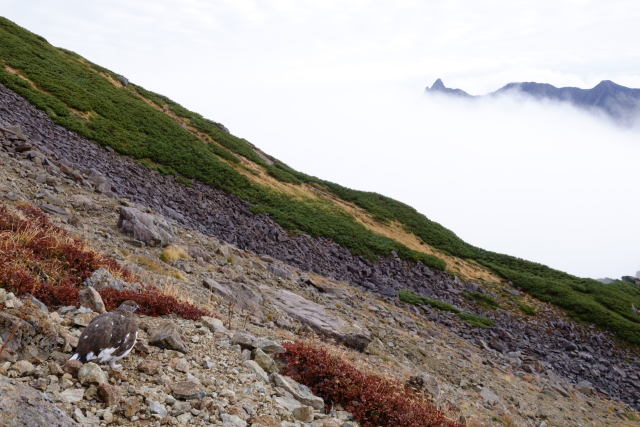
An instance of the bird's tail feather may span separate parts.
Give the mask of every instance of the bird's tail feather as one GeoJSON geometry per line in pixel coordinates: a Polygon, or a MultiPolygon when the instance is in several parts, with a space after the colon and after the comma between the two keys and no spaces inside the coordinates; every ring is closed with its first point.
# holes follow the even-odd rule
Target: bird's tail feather
{"type": "Polygon", "coordinates": [[[78,353],[76,353],[70,357],[69,360],[78,360],[84,363],[83,357],[78,353]]]}

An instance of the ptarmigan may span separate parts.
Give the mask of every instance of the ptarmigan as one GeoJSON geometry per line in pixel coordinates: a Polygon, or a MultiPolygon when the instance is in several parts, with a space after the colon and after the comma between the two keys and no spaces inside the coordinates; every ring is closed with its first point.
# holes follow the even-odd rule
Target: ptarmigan
{"type": "Polygon", "coordinates": [[[122,368],[116,362],[127,356],[135,345],[137,337],[137,324],[133,313],[140,307],[136,302],[129,300],[122,302],[117,309],[101,314],[93,319],[81,334],[75,354],[69,360],[78,360],[84,363],[89,361],[96,360],[100,363],[109,362],[111,369],[118,369],[122,368]]]}

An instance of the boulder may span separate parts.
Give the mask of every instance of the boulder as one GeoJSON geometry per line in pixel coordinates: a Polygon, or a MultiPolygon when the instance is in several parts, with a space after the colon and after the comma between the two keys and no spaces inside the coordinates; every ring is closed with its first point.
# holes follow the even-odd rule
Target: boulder
{"type": "Polygon", "coordinates": [[[291,269],[287,266],[283,264],[276,263],[272,263],[267,266],[269,272],[275,276],[284,279],[294,280],[296,276],[291,269]]]}
{"type": "Polygon", "coordinates": [[[228,329],[224,326],[223,322],[219,319],[207,316],[203,316],[200,320],[202,324],[208,328],[212,332],[228,333],[228,329]]]}
{"type": "Polygon", "coordinates": [[[19,376],[23,376],[30,375],[35,369],[35,368],[33,364],[26,360],[21,360],[17,362],[12,366],[12,370],[15,370],[18,374],[19,376]]]}
{"type": "MultiPolygon", "coordinates": [[[[7,308],[6,300],[4,311],[0,311],[0,336],[4,339],[12,335],[12,340],[8,340],[0,357],[0,361],[5,360],[16,361],[21,359],[40,362],[46,360],[51,352],[58,348],[60,336],[56,327],[50,320],[48,314],[29,304],[7,308]]],[[[6,297],[13,295],[9,293],[6,297]]]]}
{"type": "Polygon", "coordinates": [[[159,402],[152,400],[148,400],[148,405],[149,411],[152,415],[156,416],[161,419],[167,416],[168,415],[168,411],[164,405],[163,405],[159,402]]]}
{"type": "Polygon", "coordinates": [[[78,424],[65,413],[54,405],[51,398],[31,387],[19,383],[5,377],[0,377],[0,425],[8,427],[37,426],[54,426],[58,427],[77,426],[78,424]]]}
{"type": "Polygon", "coordinates": [[[174,397],[181,400],[201,399],[205,396],[205,392],[200,385],[192,381],[182,381],[171,384],[170,387],[171,391],[174,397]]]}
{"type": "Polygon", "coordinates": [[[365,349],[371,340],[370,333],[366,330],[352,324],[348,324],[340,318],[330,313],[322,306],[292,292],[282,289],[272,289],[267,291],[270,299],[276,306],[280,308],[293,318],[308,326],[319,334],[332,338],[348,347],[361,351],[365,349]]]}
{"type": "Polygon", "coordinates": [[[59,397],[61,401],[68,403],[75,403],[80,402],[84,398],[85,388],[69,388],[60,393],[59,397]]]}
{"type": "Polygon", "coordinates": [[[243,283],[234,282],[227,284],[220,283],[210,278],[205,278],[203,281],[203,286],[224,299],[235,304],[238,308],[250,311],[252,314],[262,316],[263,295],[250,286],[243,283]]]}
{"type": "Polygon", "coordinates": [[[322,410],[324,407],[324,403],[323,399],[313,394],[308,387],[299,383],[292,379],[292,378],[275,373],[272,373],[270,377],[273,382],[276,386],[280,387],[289,393],[302,404],[310,406],[318,410],[322,410]]]}
{"type": "Polygon", "coordinates": [[[257,377],[266,383],[270,382],[269,381],[269,378],[265,371],[253,360],[247,360],[243,362],[244,366],[250,369],[255,373],[257,377]]]}
{"type": "Polygon", "coordinates": [[[99,384],[97,389],[97,393],[102,402],[107,406],[112,406],[117,405],[121,401],[122,397],[122,393],[121,389],[117,386],[104,382],[99,384]]]}
{"type": "Polygon", "coordinates": [[[261,349],[264,352],[269,354],[278,353],[284,353],[285,349],[281,345],[274,341],[266,338],[257,337],[245,332],[236,332],[231,339],[231,343],[240,345],[241,348],[251,350],[261,349]]]}
{"type": "Polygon", "coordinates": [[[122,232],[150,246],[164,246],[172,242],[175,238],[173,229],[163,218],[143,212],[133,207],[121,207],[118,226],[122,232]]]}
{"type": "Polygon", "coordinates": [[[441,394],[441,390],[437,379],[433,376],[427,373],[422,373],[415,376],[411,376],[407,381],[407,385],[419,391],[423,390],[430,394],[434,399],[438,399],[441,394]]]}
{"type": "Polygon", "coordinates": [[[100,268],[92,273],[90,277],[85,280],[84,285],[87,287],[91,287],[97,290],[108,289],[113,289],[121,291],[123,290],[140,291],[142,288],[142,284],[138,283],[129,283],[113,276],[110,271],[104,268],[100,268]]]}
{"type": "Polygon", "coordinates": [[[107,383],[108,381],[108,376],[97,364],[92,362],[88,362],[81,367],[78,372],[78,379],[82,385],[107,383]]]}
{"type": "Polygon", "coordinates": [[[161,348],[179,351],[183,353],[187,353],[187,349],[177,328],[175,325],[169,322],[166,322],[149,331],[149,344],[161,348]]]}
{"type": "Polygon", "coordinates": [[[262,350],[258,347],[254,352],[253,360],[265,371],[269,373],[277,372],[278,368],[274,360],[262,350]]]}
{"type": "Polygon", "coordinates": [[[82,306],[88,308],[95,312],[100,313],[107,312],[103,301],[100,295],[94,287],[88,286],[84,288],[79,292],[78,300],[81,307],[82,306]]]}
{"type": "Polygon", "coordinates": [[[309,423],[314,420],[314,407],[304,405],[294,409],[292,413],[295,419],[302,422],[309,423]]]}

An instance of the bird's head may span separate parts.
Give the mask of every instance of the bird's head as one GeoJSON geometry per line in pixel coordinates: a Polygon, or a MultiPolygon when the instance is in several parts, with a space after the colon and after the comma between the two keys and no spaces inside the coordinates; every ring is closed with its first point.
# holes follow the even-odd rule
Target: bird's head
{"type": "Polygon", "coordinates": [[[139,304],[134,301],[130,300],[125,300],[127,301],[122,302],[118,308],[118,310],[119,310],[132,313],[134,312],[140,307],[139,304]]]}

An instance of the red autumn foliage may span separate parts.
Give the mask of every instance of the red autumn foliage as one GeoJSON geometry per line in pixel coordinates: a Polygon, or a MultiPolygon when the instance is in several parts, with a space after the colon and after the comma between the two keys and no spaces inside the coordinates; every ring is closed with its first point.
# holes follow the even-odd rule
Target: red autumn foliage
{"type": "MultiPolygon", "coordinates": [[[[0,205],[0,286],[18,295],[27,293],[33,295],[48,306],[77,305],[80,286],[97,269],[106,268],[115,276],[127,281],[135,280],[134,275],[113,260],[100,254],[89,247],[83,242],[70,236],[66,231],[50,223],[46,215],[40,210],[29,205],[22,205],[16,208],[23,214],[12,213],[5,205],[0,205]]],[[[99,291],[108,309],[112,309],[124,300],[133,299],[141,306],[140,313],[155,316],[174,313],[186,319],[197,319],[208,313],[192,305],[181,301],[171,296],[163,294],[158,288],[147,285],[139,292],[108,289],[99,291]]]]}
{"type": "Polygon", "coordinates": [[[356,419],[364,426],[393,426],[416,427],[436,426],[449,427],[459,427],[463,425],[447,419],[442,411],[435,406],[423,395],[395,380],[372,373],[364,372],[342,357],[331,354],[326,350],[307,343],[298,341],[294,343],[285,343],[286,352],[284,356],[288,364],[282,373],[307,386],[317,395],[323,398],[328,405],[338,404],[353,414],[356,419]]]}

